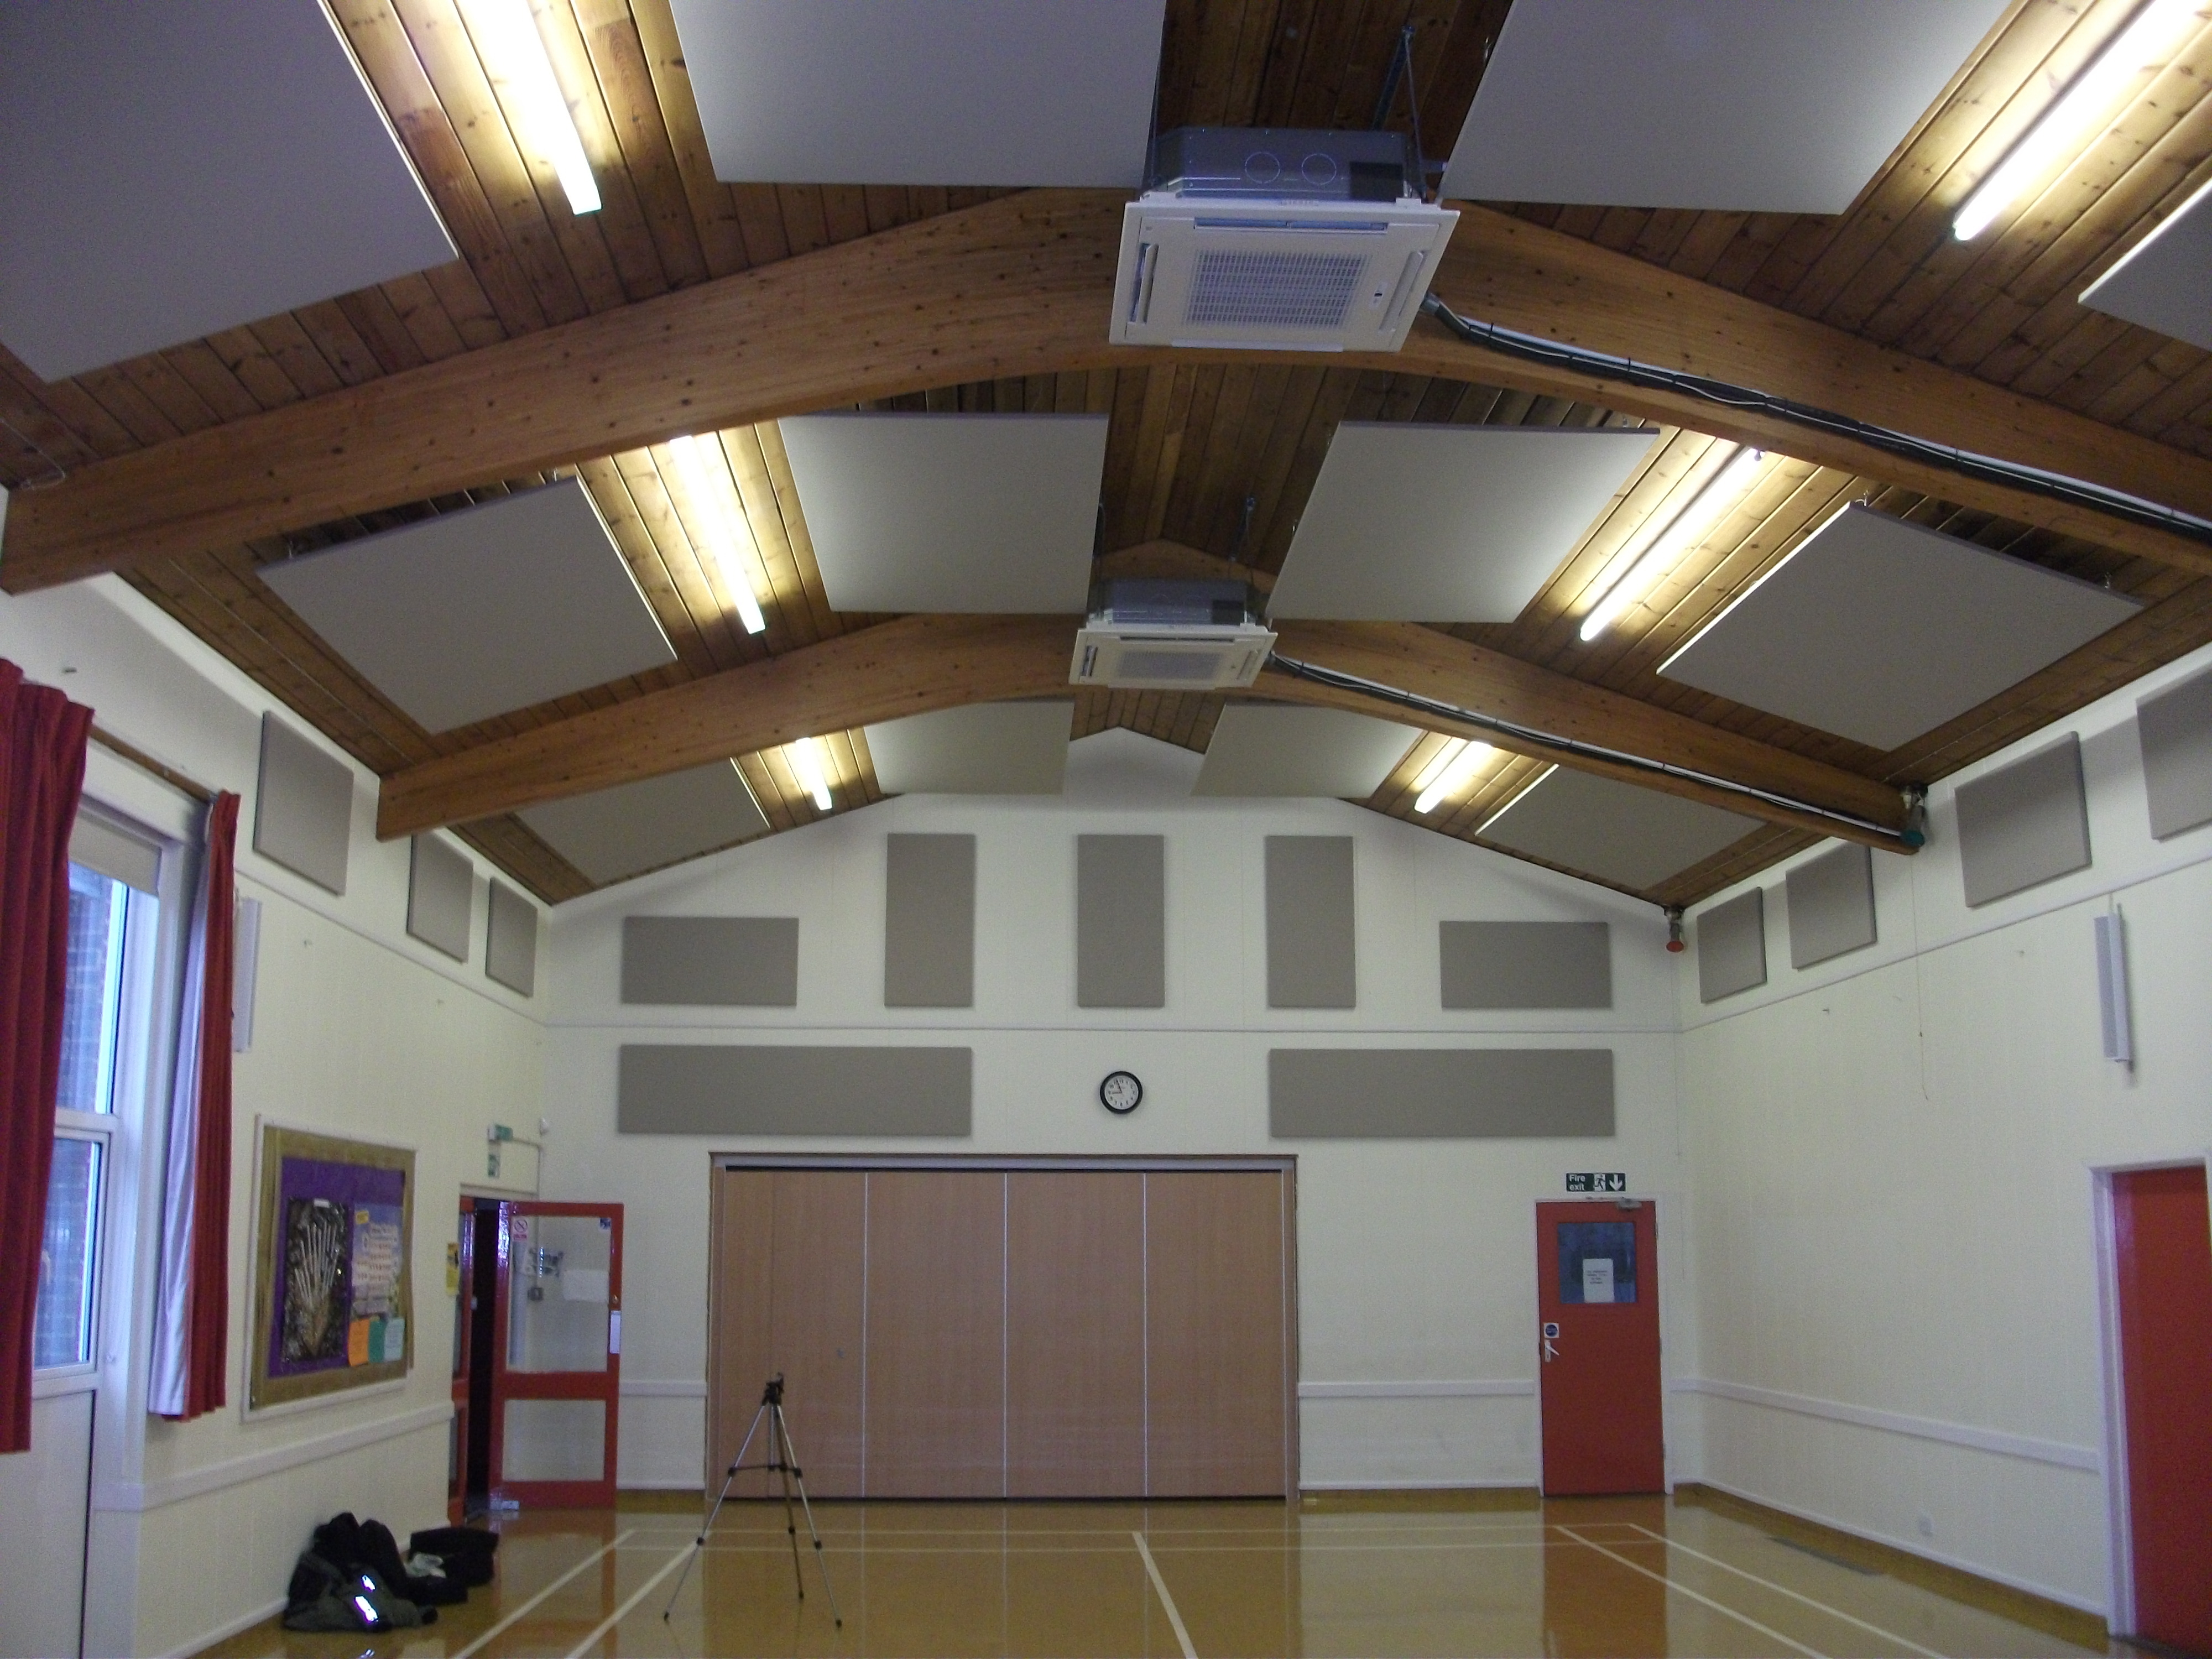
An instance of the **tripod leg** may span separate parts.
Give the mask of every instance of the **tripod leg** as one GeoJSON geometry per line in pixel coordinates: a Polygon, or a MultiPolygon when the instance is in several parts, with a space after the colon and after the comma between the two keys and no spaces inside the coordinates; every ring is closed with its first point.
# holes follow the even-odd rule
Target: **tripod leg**
{"type": "Polygon", "coordinates": [[[664,1621],[668,1620],[692,1566],[705,1547],[708,1536],[725,1502],[736,1474],[768,1407],[764,1405],[758,1410],[736,1457],[727,1470],[723,1486],[704,1521],[694,1545],[691,1555],[686,1561],[664,1611],[664,1621]]]}
{"type": "MultiPolygon", "coordinates": [[[[842,1616],[827,1571],[823,1551],[823,1543],[814,1519],[802,1471],[795,1470],[799,1502],[805,1513],[817,1565],[832,1611],[834,1624],[842,1628],[842,1616]]],[[[784,1436],[787,1450],[791,1450],[787,1426],[784,1436]]],[[[793,1462],[797,1464],[794,1453],[793,1462]]]]}
{"type": "Polygon", "coordinates": [[[779,1473],[787,1520],[787,1531],[790,1542],[798,1600],[804,1601],[803,1577],[796,1535],[796,1517],[793,1506],[792,1480],[793,1457],[780,1405],[769,1408],[773,1413],[770,1432],[770,1446],[781,1449],[773,1454],[774,1466],[779,1473]]]}

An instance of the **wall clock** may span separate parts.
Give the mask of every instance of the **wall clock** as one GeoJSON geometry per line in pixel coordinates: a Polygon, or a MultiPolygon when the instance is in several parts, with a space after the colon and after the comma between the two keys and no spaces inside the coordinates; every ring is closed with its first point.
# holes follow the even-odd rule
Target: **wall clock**
{"type": "Polygon", "coordinates": [[[1099,1085],[1098,1094],[1102,1104],[1115,1115],[1126,1115],[1134,1110],[1143,1099],[1143,1087],[1139,1079],[1127,1070],[1116,1070],[1108,1074],[1099,1085]]]}

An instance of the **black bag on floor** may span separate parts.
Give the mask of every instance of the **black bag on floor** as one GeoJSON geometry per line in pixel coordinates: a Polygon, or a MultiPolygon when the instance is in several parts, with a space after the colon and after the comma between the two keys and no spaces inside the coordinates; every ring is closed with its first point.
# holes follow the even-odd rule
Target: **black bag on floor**
{"type": "Polygon", "coordinates": [[[288,1590],[288,1604],[281,1623],[289,1630],[308,1632],[341,1632],[408,1628],[436,1622],[435,1608],[422,1608],[410,1600],[392,1594],[375,1574],[356,1565],[342,1569],[311,1550],[300,1556],[288,1590]]]}
{"type": "Polygon", "coordinates": [[[419,1605],[451,1605],[466,1601],[468,1587],[447,1576],[435,1577],[409,1573],[392,1534],[382,1522],[371,1519],[359,1523],[360,1563],[399,1595],[419,1605]]]}
{"type": "Polygon", "coordinates": [[[409,1555],[425,1554],[439,1557],[447,1580],[465,1587],[489,1583],[494,1577],[494,1563],[500,1540],[498,1534],[475,1528],[451,1526],[414,1532],[408,1541],[409,1555]]]}

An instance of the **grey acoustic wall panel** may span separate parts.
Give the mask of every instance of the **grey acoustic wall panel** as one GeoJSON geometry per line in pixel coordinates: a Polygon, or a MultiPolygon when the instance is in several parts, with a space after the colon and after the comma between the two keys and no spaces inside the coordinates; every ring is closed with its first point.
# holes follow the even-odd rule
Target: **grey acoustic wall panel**
{"type": "Polygon", "coordinates": [[[886,1007],[972,1007],[974,1004],[975,918],[976,888],[975,837],[966,835],[892,835],[886,837],[886,883],[884,1001],[886,1007]]]}
{"type": "Polygon", "coordinates": [[[1231,704],[1220,713],[1193,793],[1209,796],[1369,798],[1421,734],[1419,729],[1340,709],[1231,704]]]}
{"type": "Polygon", "coordinates": [[[1348,1009],[1356,1006],[1354,843],[1352,837],[1268,836],[1265,842],[1267,1000],[1273,1009],[1348,1009]]]}
{"type": "Polygon", "coordinates": [[[2128,597],[1854,503],[1830,518],[1797,549],[1661,665],[1662,676],[1887,751],[1978,706],[2137,613],[2139,604],[2128,597]]]}
{"type": "Polygon", "coordinates": [[[1701,914],[1695,923],[1701,1002],[1709,1003],[1765,984],[1767,977],[1762,889],[1754,889],[1701,914]]]}
{"type": "Polygon", "coordinates": [[[406,920],[406,933],[458,961],[467,961],[470,952],[474,887],[474,867],[466,855],[432,835],[417,835],[411,839],[410,878],[406,920]]]}
{"type": "Polygon", "coordinates": [[[866,738],[878,785],[885,793],[1060,794],[1064,786],[1073,707],[1072,701],[986,703],[940,710],[866,726],[866,738]]]}
{"type": "Polygon", "coordinates": [[[715,763],[522,809],[519,814],[527,826],[595,883],[606,884],[765,835],[769,828],[741,773],[730,761],[715,763]]]}
{"type": "Polygon", "coordinates": [[[1274,1049],[1269,1054],[1269,1133],[1273,1139],[1531,1139],[1611,1137],[1615,1132],[1613,1055],[1609,1048],[1522,1049],[1494,1048],[1395,1049],[1274,1049]]]}
{"type": "Polygon", "coordinates": [[[674,652],[582,481],[573,478],[428,518],[259,570],[263,580],[384,695],[428,730],[440,732],[647,671],[676,660],[674,652]]]}
{"type": "Polygon", "coordinates": [[[2080,296],[2081,304],[2207,349],[2212,349],[2212,296],[2204,280],[2204,272],[2212,267],[2212,184],[2205,185],[2080,296]]]}
{"type": "Polygon", "coordinates": [[[1719,851],[1762,826],[1759,820],[1638,786],[1559,767],[1549,773],[1478,830],[1481,839],[1633,890],[1643,890],[1719,851]]]}
{"type": "Polygon", "coordinates": [[[675,1045],[623,1045],[618,1061],[617,1129],[622,1134],[962,1138],[971,1133],[973,1056],[968,1048],[675,1045]]]}
{"type": "Polygon", "coordinates": [[[1077,838],[1077,1006],[1086,1008],[1162,1008],[1165,1004],[1164,841],[1159,836],[1081,836],[1077,838]]]}
{"type": "Polygon", "coordinates": [[[2062,740],[1958,788],[1955,798],[1963,882],[1966,904],[1976,907],[2089,866],[2091,854],[2078,737],[2069,734],[2062,740]]]}
{"type": "Polygon", "coordinates": [[[263,717],[252,844],[255,852],[341,896],[346,890],[354,782],[350,769],[270,712],[263,717]]]}
{"type": "Polygon", "coordinates": [[[1517,617],[1656,441],[1657,430],[1348,422],[1338,426],[1291,542],[1269,606],[1272,617],[1456,623],[1509,622],[1517,617]]]}
{"type": "Polygon", "coordinates": [[[2152,835],[2162,839],[2212,822],[2212,672],[2205,672],[2138,703],[2137,718],[2152,835]]]}
{"type": "Polygon", "coordinates": [[[1448,1010],[1571,1008],[1607,1008],[1613,1006],[1609,925],[1602,922],[1443,921],[1439,925],[1441,1006],[1448,1010]]]}
{"type": "Polygon", "coordinates": [[[486,969],[488,977],[525,997],[533,995],[538,923],[538,909],[525,896],[495,878],[490,880],[487,936],[486,969]]]}
{"type": "Polygon", "coordinates": [[[1786,902],[1792,967],[1801,969],[1875,943],[1878,933],[1869,848],[1845,842],[1790,870],[1786,878],[1786,902]]]}
{"type": "Polygon", "coordinates": [[[799,921],[793,917],[631,916],[623,918],[620,999],[623,1004],[703,1006],[795,1006],[798,1000],[799,921]]]}

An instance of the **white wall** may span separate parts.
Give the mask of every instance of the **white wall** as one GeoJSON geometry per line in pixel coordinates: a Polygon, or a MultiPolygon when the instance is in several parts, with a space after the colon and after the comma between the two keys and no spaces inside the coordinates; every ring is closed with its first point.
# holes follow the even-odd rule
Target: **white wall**
{"type": "MultiPolygon", "coordinates": [[[[623,1484],[698,1486],[702,1460],[709,1150],[1113,1154],[1297,1154],[1302,1377],[1310,1383],[1382,1385],[1382,1397],[1307,1398],[1302,1412],[1302,1475],[1308,1485],[1530,1484],[1535,1480],[1534,1201],[1559,1195],[1567,1169],[1620,1169],[1660,1204],[1668,1310],[1683,1316],[1671,965],[1658,913],[1610,893],[1338,803],[1186,801],[1136,808],[937,797],[896,800],[563,905],[553,920],[547,1195],[625,1202],[629,1249],[621,1463],[623,1484]],[[801,1142],[618,1136],[614,1131],[617,1048],[684,1033],[739,1040],[858,1043],[922,1040],[972,1045],[975,1054],[975,1133],[967,1143],[801,1142]],[[1285,1043],[1609,1045],[1617,1054],[1620,1138],[1610,1141],[1275,1143],[1267,1136],[1266,1052],[1285,1043]],[[794,1011],[627,1008],[617,1000],[621,918],[629,914],[797,915],[800,926],[799,1005],[794,1011]],[[882,1006],[884,836],[890,831],[973,832],[978,838],[977,994],[972,1011],[887,1011],[882,1006]],[[1613,924],[1615,1007],[1607,1012],[1481,1015],[1440,1011],[1437,923],[1443,918],[1598,919],[1613,924]],[[1079,1011],[1073,1004],[1075,836],[1082,832],[1161,833],[1167,841],[1168,1007],[1157,1012],[1079,1011]],[[1265,1007],[1263,837],[1285,832],[1355,837],[1358,1009],[1341,1013],[1276,1013],[1265,1007]],[[1146,1102],[1131,1119],[1114,1119],[1096,1101],[1098,1079],[1116,1066],[1141,1076],[1146,1102]],[[1469,1384],[1458,1397],[1390,1397],[1387,1384],[1469,1384]]],[[[1145,746],[1148,740],[1117,732],[1090,740],[1145,746]]]]}
{"type": "MultiPolygon", "coordinates": [[[[540,1002],[494,985],[483,974],[484,865],[479,860],[473,960],[458,963],[404,934],[409,847],[374,839],[374,778],[357,766],[348,891],[335,897],[252,851],[259,718],[273,700],[123,584],[106,579],[19,599],[0,596],[0,653],[93,708],[100,727],[207,786],[240,793],[239,890],[264,902],[253,1048],[234,1059],[228,1407],[191,1424],[172,1425],[143,1414],[155,1198],[163,1147],[167,1065],[146,1079],[140,1213],[111,1213],[110,1285],[140,1279],[135,1306],[112,1294],[95,1465],[87,1651],[154,1653],[185,1650],[273,1610],[312,1524],[342,1508],[385,1519],[399,1533],[443,1520],[453,1319],[441,1268],[462,1182],[483,1185],[486,1123],[534,1124],[544,1085],[540,1002]],[[256,1118],[415,1146],[415,1364],[404,1385],[368,1396],[252,1421],[243,1419],[256,1118]]],[[[185,799],[95,745],[88,762],[87,793],[164,835],[187,836],[196,818],[185,799]]],[[[179,869],[165,874],[164,908],[180,909],[179,869]]]]}
{"type": "Polygon", "coordinates": [[[1705,1477],[1716,1484],[2097,1611],[2107,1606],[2105,1441],[2091,1174],[2100,1165],[2202,1158],[2212,1143],[2212,827],[2151,841],[2133,718],[2136,698],[2212,664],[2202,651],[1936,787],[1928,848],[1916,857],[1875,856],[1879,943],[1802,973],[1790,968],[1783,868],[1742,884],[1765,889],[1769,984],[1708,1007],[1698,1004],[1693,956],[1680,975],[1683,1107],[1692,1189],[1705,1477]],[[2086,870],[1972,910],[1964,905],[1955,832],[1954,788],[2070,730],[2081,736],[2094,863],[2086,870]],[[2138,1060],[2133,1072],[2101,1058],[2092,919],[2111,905],[2126,917],[2138,1060]]]}

